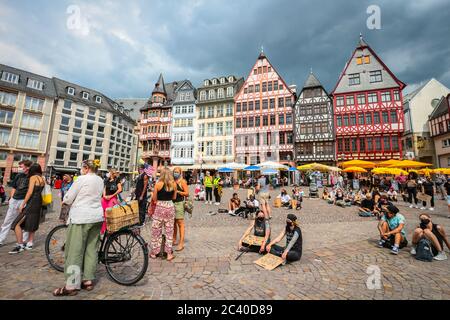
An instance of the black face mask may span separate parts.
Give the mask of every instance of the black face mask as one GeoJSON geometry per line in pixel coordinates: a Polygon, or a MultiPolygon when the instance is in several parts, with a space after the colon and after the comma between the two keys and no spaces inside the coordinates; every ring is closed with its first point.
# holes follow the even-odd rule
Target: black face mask
{"type": "Polygon", "coordinates": [[[265,220],[265,218],[263,217],[257,217],[257,220],[261,222],[265,220]]]}
{"type": "Polygon", "coordinates": [[[425,220],[421,220],[420,227],[423,229],[427,228],[427,227],[430,222],[430,220],[428,219],[423,219],[425,220]]]}
{"type": "Polygon", "coordinates": [[[286,225],[287,228],[289,228],[293,226],[293,223],[291,222],[287,222],[286,225]]]}

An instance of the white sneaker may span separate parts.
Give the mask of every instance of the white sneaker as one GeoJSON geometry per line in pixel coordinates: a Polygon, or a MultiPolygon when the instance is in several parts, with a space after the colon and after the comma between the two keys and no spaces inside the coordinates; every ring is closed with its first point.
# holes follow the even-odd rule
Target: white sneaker
{"type": "Polygon", "coordinates": [[[412,247],[410,253],[412,255],[416,255],[416,248],[414,247],[412,247]]]}
{"type": "Polygon", "coordinates": [[[434,208],[432,207],[428,209],[431,211],[434,211],[434,208]]]}
{"type": "Polygon", "coordinates": [[[24,248],[25,250],[30,251],[33,249],[33,244],[31,243],[27,243],[25,247],[24,248]]]}
{"type": "Polygon", "coordinates": [[[439,261],[447,260],[447,257],[444,251],[440,252],[432,259],[439,261]]]}
{"type": "Polygon", "coordinates": [[[426,210],[426,207],[421,207],[420,210],[426,210]]]}
{"type": "Polygon", "coordinates": [[[419,206],[417,205],[414,206],[416,207],[414,208],[419,209],[419,206]]]}
{"type": "Polygon", "coordinates": [[[216,206],[220,206],[220,203],[218,202],[215,203],[216,206]]]}
{"type": "Polygon", "coordinates": [[[414,208],[414,205],[411,204],[409,207],[410,208],[414,208]]]}

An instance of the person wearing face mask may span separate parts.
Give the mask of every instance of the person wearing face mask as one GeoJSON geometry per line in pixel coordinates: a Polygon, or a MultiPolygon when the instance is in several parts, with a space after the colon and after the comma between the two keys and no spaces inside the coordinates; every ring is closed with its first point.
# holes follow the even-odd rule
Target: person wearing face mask
{"type": "Polygon", "coordinates": [[[184,249],[185,229],[185,200],[189,195],[189,188],[187,182],[182,175],[182,170],[180,167],[176,167],[173,172],[174,179],[177,186],[177,196],[174,201],[175,213],[175,220],[173,238],[173,245],[177,245],[177,233],[179,233],[180,237],[177,249],[174,251],[181,251],[184,249]]]}
{"type": "Polygon", "coordinates": [[[212,199],[213,183],[213,179],[211,176],[209,170],[208,172],[207,170],[206,175],[203,180],[206,194],[206,204],[212,204],[212,199]]]}
{"type": "Polygon", "coordinates": [[[342,189],[339,188],[336,192],[336,194],[334,198],[334,205],[336,205],[342,207],[346,207],[346,205],[344,199],[344,194],[342,190],[342,189]]]}
{"type": "Polygon", "coordinates": [[[149,179],[148,175],[144,172],[145,166],[140,164],[138,169],[139,175],[136,179],[136,185],[134,193],[134,197],[138,202],[139,209],[140,225],[144,224],[147,210],[148,192],[149,179]]]}
{"type": "Polygon", "coordinates": [[[444,249],[444,243],[450,250],[450,244],[447,238],[445,231],[442,226],[433,223],[430,215],[426,214],[421,214],[419,217],[420,221],[420,225],[415,229],[413,233],[411,254],[416,256],[416,251],[417,245],[422,238],[425,238],[431,241],[432,246],[431,247],[434,258],[433,260],[442,261],[447,259],[444,249]]]}
{"type": "Polygon", "coordinates": [[[265,217],[265,213],[261,210],[259,210],[256,215],[256,218],[252,221],[242,237],[239,241],[238,246],[238,251],[242,250],[245,246],[252,252],[257,252],[261,254],[266,253],[266,246],[270,241],[270,235],[271,233],[269,221],[265,217]],[[246,237],[251,234],[253,229],[253,235],[259,237],[264,237],[264,241],[262,246],[249,245],[243,242],[246,237]]]}
{"type": "Polygon", "coordinates": [[[382,211],[385,211],[378,226],[379,233],[381,238],[378,244],[379,248],[391,248],[391,253],[398,256],[399,250],[407,246],[408,242],[406,238],[406,233],[405,228],[406,220],[404,216],[399,213],[399,209],[393,205],[389,205],[382,211]]]}
{"type": "MultiPolygon", "coordinates": [[[[422,192],[431,197],[430,202],[430,206],[429,210],[432,211],[434,211],[434,196],[436,192],[436,188],[430,176],[427,176],[422,184],[421,189],[422,187],[422,192]]],[[[424,201],[422,203],[423,206],[419,209],[424,210],[425,210],[428,202],[424,201]]]]}
{"type": "MultiPolygon", "coordinates": [[[[15,220],[19,215],[19,209],[23,202],[27,193],[29,184],[29,179],[28,174],[29,170],[33,163],[27,159],[23,161],[19,162],[19,172],[14,179],[12,183],[12,189],[10,195],[9,206],[3,223],[0,230],[0,246],[3,246],[5,242],[12,225],[15,220]]],[[[23,233],[24,240],[28,239],[28,233],[23,233]]]]}
{"type": "Polygon", "coordinates": [[[215,205],[219,206],[221,203],[221,199],[223,186],[223,182],[222,180],[219,171],[218,173],[217,171],[216,176],[213,181],[214,188],[215,204],[215,205]]]}
{"type": "Polygon", "coordinates": [[[278,237],[272,241],[267,245],[266,250],[272,254],[279,256],[284,259],[285,262],[292,262],[300,260],[302,255],[302,247],[303,243],[302,238],[302,232],[297,221],[297,217],[293,214],[287,214],[286,226],[282,233],[278,237]],[[282,247],[276,244],[280,242],[286,236],[286,247],[282,247]]]}

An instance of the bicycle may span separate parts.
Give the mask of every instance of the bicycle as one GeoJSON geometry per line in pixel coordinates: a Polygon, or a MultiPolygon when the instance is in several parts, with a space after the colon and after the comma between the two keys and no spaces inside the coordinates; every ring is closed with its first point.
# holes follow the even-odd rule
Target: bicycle
{"type": "MultiPolygon", "coordinates": [[[[139,235],[140,227],[136,226],[132,226],[123,228],[117,232],[109,233],[106,231],[102,237],[99,252],[98,251],[99,262],[105,265],[108,274],[112,280],[118,284],[126,286],[134,285],[142,279],[147,271],[148,267],[148,251],[147,244],[143,238],[139,235]],[[138,260],[142,260],[142,265],[138,260]],[[123,278],[120,274],[124,274],[123,278]]],[[[46,257],[51,267],[60,272],[64,272],[64,257],[66,233],[67,225],[59,225],[52,229],[46,237],[45,246],[45,251],[46,257]]]]}

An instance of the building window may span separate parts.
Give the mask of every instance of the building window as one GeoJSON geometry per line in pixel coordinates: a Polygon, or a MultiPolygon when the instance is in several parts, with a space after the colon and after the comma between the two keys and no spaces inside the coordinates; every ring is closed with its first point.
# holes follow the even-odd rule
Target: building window
{"type": "Polygon", "coordinates": [[[12,124],[13,116],[14,116],[14,112],[5,110],[0,110],[0,123],[5,124],[12,124]]]}
{"type": "Polygon", "coordinates": [[[292,114],[286,114],[286,123],[287,125],[291,125],[292,123],[292,114]]]}
{"type": "Polygon", "coordinates": [[[378,112],[374,112],[373,120],[374,124],[380,124],[380,113],[378,112]]]}
{"type": "Polygon", "coordinates": [[[72,144],[77,145],[81,144],[80,143],[80,136],[73,136],[72,139],[72,144]]]}
{"type": "Polygon", "coordinates": [[[211,100],[216,98],[216,95],[215,90],[210,90],[209,93],[209,97],[207,97],[211,100]]]}
{"type": "Polygon", "coordinates": [[[223,136],[223,124],[224,123],[220,122],[216,124],[216,135],[219,136],[223,136]]]}
{"type": "Polygon", "coordinates": [[[31,149],[38,149],[39,141],[39,133],[32,132],[21,130],[19,134],[19,135],[18,145],[21,147],[31,149]]]}
{"type": "Polygon", "coordinates": [[[275,99],[270,99],[270,109],[275,109],[275,99]]]}
{"type": "Polygon", "coordinates": [[[268,108],[268,99],[267,101],[266,99],[262,101],[262,106],[263,110],[267,110],[268,108]]]}
{"type": "Polygon", "coordinates": [[[32,111],[38,112],[42,112],[44,103],[44,100],[31,97],[28,97],[26,98],[25,109],[32,111]]]}
{"type": "Polygon", "coordinates": [[[11,133],[11,131],[10,129],[2,128],[0,126],[0,145],[5,145],[9,144],[10,137],[11,133]]]}
{"type": "Polygon", "coordinates": [[[18,84],[19,80],[19,75],[14,74],[9,72],[3,72],[2,75],[1,80],[7,82],[15,84],[18,84]]]}
{"type": "Polygon", "coordinates": [[[285,116],[284,114],[280,114],[279,117],[279,125],[284,125],[285,123],[285,116]]]}
{"type": "Polygon", "coordinates": [[[344,115],[343,118],[343,124],[344,126],[348,126],[349,124],[349,119],[348,115],[344,115]]]}
{"type": "Polygon", "coordinates": [[[8,106],[15,106],[17,99],[17,94],[10,93],[6,92],[0,91],[0,104],[2,104],[8,106]]]}
{"type": "Polygon", "coordinates": [[[390,115],[391,117],[391,123],[398,123],[398,121],[397,112],[395,111],[391,111],[390,115]]]}
{"type": "Polygon", "coordinates": [[[340,96],[336,98],[336,106],[340,107],[343,106],[344,106],[344,97],[342,96],[340,96]]]}
{"type": "Polygon", "coordinates": [[[268,126],[268,117],[269,116],[265,115],[263,117],[263,126],[268,126]]]}
{"type": "Polygon", "coordinates": [[[82,92],[82,98],[86,100],[90,99],[89,98],[89,93],[87,92],[82,92]]]}
{"type": "Polygon", "coordinates": [[[61,119],[61,124],[65,126],[68,126],[69,124],[69,119],[68,117],[64,117],[64,115],[61,119]]]}
{"type": "Polygon", "coordinates": [[[64,160],[65,154],[65,152],[63,151],[58,150],[56,153],[56,159],[59,160],[64,160]]]}
{"type": "Polygon", "coordinates": [[[206,151],[206,155],[209,156],[213,156],[213,143],[214,142],[211,141],[207,142],[206,151]]]}
{"type": "Polygon", "coordinates": [[[365,94],[358,94],[357,98],[358,102],[358,105],[365,105],[366,103],[366,98],[365,94]]]}
{"type": "Polygon", "coordinates": [[[356,74],[349,74],[349,85],[351,86],[355,85],[359,85],[360,83],[360,74],[358,73],[354,73],[356,74]]]}
{"type": "Polygon", "coordinates": [[[225,154],[228,155],[232,155],[232,142],[233,141],[229,140],[225,142],[225,154]]]}
{"type": "Polygon", "coordinates": [[[375,140],[375,150],[378,151],[382,151],[381,141],[381,137],[376,137],[375,140]]]}
{"type": "Polygon", "coordinates": [[[200,101],[202,101],[206,100],[206,91],[201,91],[200,96],[200,101]]]}
{"type": "Polygon", "coordinates": [[[342,125],[342,117],[341,116],[337,116],[336,121],[338,127],[341,127],[342,125]]]}
{"type": "Polygon", "coordinates": [[[224,94],[224,90],[223,88],[219,88],[218,91],[218,99],[223,99],[225,97],[224,94]]]}
{"type": "Polygon", "coordinates": [[[378,102],[378,98],[377,93],[369,93],[368,96],[368,103],[376,103],[378,102]]]}
{"type": "Polygon", "coordinates": [[[98,96],[97,95],[95,99],[96,103],[101,104],[102,102],[102,97],[98,96]]]}
{"type": "Polygon", "coordinates": [[[233,133],[233,125],[232,121],[228,121],[227,123],[226,121],[226,130],[225,134],[228,135],[232,135],[233,133]]]}
{"type": "Polygon", "coordinates": [[[37,90],[42,91],[44,86],[44,84],[43,82],[32,79],[28,79],[27,83],[27,87],[37,90]]]}
{"type": "Polygon", "coordinates": [[[216,141],[216,156],[219,156],[223,154],[223,145],[222,141],[216,141]]]}
{"type": "Polygon", "coordinates": [[[384,150],[386,151],[390,151],[391,149],[390,137],[389,136],[385,136],[384,139],[384,150]]]}
{"type": "Polygon", "coordinates": [[[380,70],[376,70],[378,71],[370,71],[369,75],[370,77],[370,83],[373,83],[382,82],[382,71],[380,70]]]}
{"type": "Polygon", "coordinates": [[[364,125],[364,115],[363,113],[359,113],[359,114],[358,118],[359,116],[358,124],[360,125],[364,125]]]}
{"type": "MultiPolygon", "coordinates": [[[[350,124],[351,126],[355,126],[357,125],[356,120],[356,114],[351,114],[350,117],[350,124]]],[[[328,132],[326,131],[322,132],[324,133],[328,132]]],[[[327,131],[327,128],[326,129],[327,131]]]]}
{"type": "Polygon", "coordinates": [[[80,129],[82,128],[82,120],[80,120],[76,119],[75,122],[74,127],[80,129]]]}
{"type": "Polygon", "coordinates": [[[67,89],[67,93],[70,95],[74,96],[75,94],[75,89],[71,87],[68,87],[67,89]]]}
{"type": "Polygon", "coordinates": [[[255,127],[258,128],[259,128],[261,124],[261,120],[260,116],[257,116],[255,119],[255,127]]]}
{"type": "Polygon", "coordinates": [[[34,129],[36,130],[41,129],[42,121],[42,117],[40,116],[33,115],[24,113],[22,117],[22,126],[29,129],[34,129]]]}
{"type": "Polygon", "coordinates": [[[262,85],[262,90],[263,94],[265,92],[267,92],[267,82],[263,82],[262,85]]]}
{"type": "Polygon", "coordinates": [[[365,138],[360,138],[359,141],[359,148],[360,152],[365,152],[366,147],[365,144],[365,138]]]}
{"type": "Polygon", "coordinates": [[[77,161],[78,155],[78,153],[71,152],[70,155],[70,161],[77,161]]]}
{"type": "Polygon", "coordinates": [[[286,143],[285,138],[285,132],[280,132],[279,135],[279,144],[284,145],[286,143]]]}
{"type": "Polygon", "coordinates": [[[347,103],[347,105],[350,106],[354,105],[354,96],[348,96],[346,97],[347,103]]]}
{"type": "Polygon", "coordinates": [[[398,90],[395,90],[394,93],[394,100],[396,101],[400,101],[400,94],[398,90]]]}
{"type": "Polygon", "coordinates": [[[204,82],[204,86],[209,86],[209,82],[210,84],[209,80],[205,80],[204,82]]]}
{"type": "Polygon", "coordinates": [[[214,123],[208,123],[207,126],[207,132],[208,136],[213,136],[214,134],[214,123]]]}
{"type": "Polygon", "coordinates": [[[372,114],[370,113],[366,113],[366,125],[372,125],[372,114]]]}
{"type": "Polygon", "coordinates": [[[391,94],[388,90],[387,92],[382,92],[381,94],[381,98],[382,102],[389,102],[393,99],[391,99],[391,94]]]}

